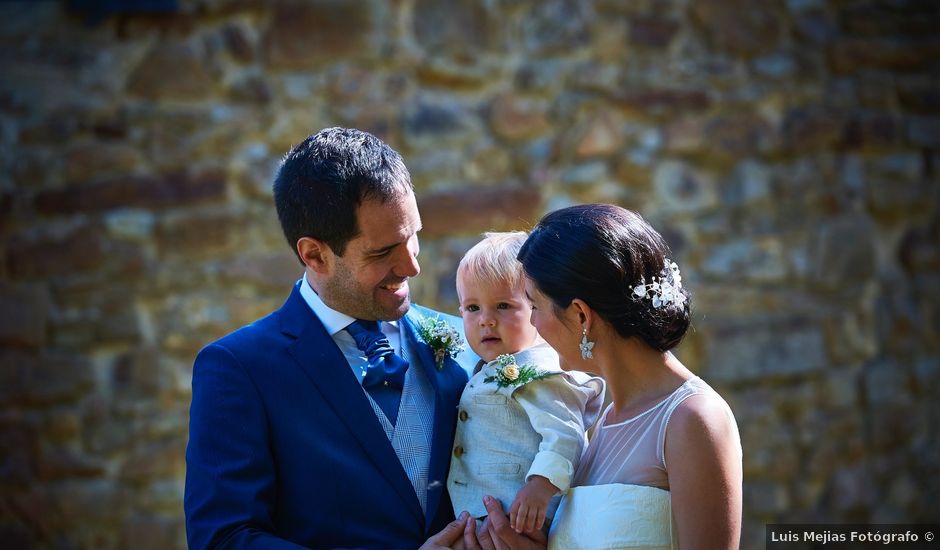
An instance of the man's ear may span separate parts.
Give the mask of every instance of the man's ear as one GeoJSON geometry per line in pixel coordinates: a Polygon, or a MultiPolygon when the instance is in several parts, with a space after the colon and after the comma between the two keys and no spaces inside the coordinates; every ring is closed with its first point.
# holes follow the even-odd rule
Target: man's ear
{"type": "Polygon", "coordinates": [[[331,249],[325,242],[309,237],[302,237],[297,242],[297,251],[299,256],[307,268],[318,274],[328,274],[332,269],[335,255],[331,249]]]}

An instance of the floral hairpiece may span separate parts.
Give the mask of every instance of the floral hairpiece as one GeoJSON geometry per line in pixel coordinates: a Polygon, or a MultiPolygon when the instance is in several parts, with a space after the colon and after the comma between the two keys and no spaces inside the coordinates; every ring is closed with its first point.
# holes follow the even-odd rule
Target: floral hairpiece
{"type": "Polygon", "coordinates": [[[665,266],[660,273],[660,277],[653,277],[650,283],[646,283],[645,278],[641,276],[640,283],[633,288],[633,296],[635,300],[649,299],[655,309],[673,304],[681,305],[685,303],[686,297],[682,292],[681,277],[678,265],[668,258],[664,258],[665,266]]]}
{"type": "Polygon", "coordinates": [[[418,323],[417,330],[421,338],[433,349],[437,370],[443,370],[444,360],[448,357],[454,358],[464,350],[462,337],[458,331],[448,323],[439,318],[424,318],[418,323]]]}

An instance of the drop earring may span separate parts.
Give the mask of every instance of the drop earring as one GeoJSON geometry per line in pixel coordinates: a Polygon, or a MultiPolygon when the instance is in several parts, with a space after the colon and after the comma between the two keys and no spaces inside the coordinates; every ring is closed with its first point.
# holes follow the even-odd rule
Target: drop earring
{"type": "Polygon", "coordinates": [[[593,357],[592,349],[596,343],[588,340],[587,335],[587,329],[583,326],[583,332],[581,341],[579,345],[580,350],[582,359],[592,359],[593,357]]]}

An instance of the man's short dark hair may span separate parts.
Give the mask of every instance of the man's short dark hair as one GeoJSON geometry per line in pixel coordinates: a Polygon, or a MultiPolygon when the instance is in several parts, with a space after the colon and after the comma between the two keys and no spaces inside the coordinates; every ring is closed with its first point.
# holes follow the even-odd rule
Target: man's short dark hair
{"type": "Polygon", "coordinates": [[[409,173],[400,154],[372,134],[359,130],[333,127],[321,130],[293,148],[285,157],[274,180],[273,189],[277,214],[287,241],[297,254],[296,244],[301,237],[311,237],[324,242],[338,255],[342,255],[348,242],[360,232],[355,211],[364,200],[378,200],[383,203],[413,190],[409,173]]]}

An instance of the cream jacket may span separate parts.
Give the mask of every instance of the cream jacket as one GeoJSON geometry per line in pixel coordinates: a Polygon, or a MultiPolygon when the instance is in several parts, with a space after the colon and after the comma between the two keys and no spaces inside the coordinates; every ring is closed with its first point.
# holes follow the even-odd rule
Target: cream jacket
{"type": "MultiPolygon", "coordinates": [[[[485,495],[491,495],[502,502],[504,509],[508,511],[518,491],[532,474],[544,476],[564,493],[570,486],[572,475],[586,443],[585,431],[597,421],[603,403],[604,383],[602,379],[577,371],[564,372],[560,368],[557,354],[548,344],[541,344],[515,354],[517,365],[533,364],[541,371],[550,371],[558,374],[521,385],[499,388],[495,382],[484,383],[484,379],[493,375],[500,366],[496,361],[485,364],[470,379],[462,394],[459,405],[457,426],[448,479],[448,489],[456,515],[465,509],[476,518],[487,515],[481,499],[485,495]]],[[[551,517],[558,499],[553,499],[547,515],[551,517]]]]}

